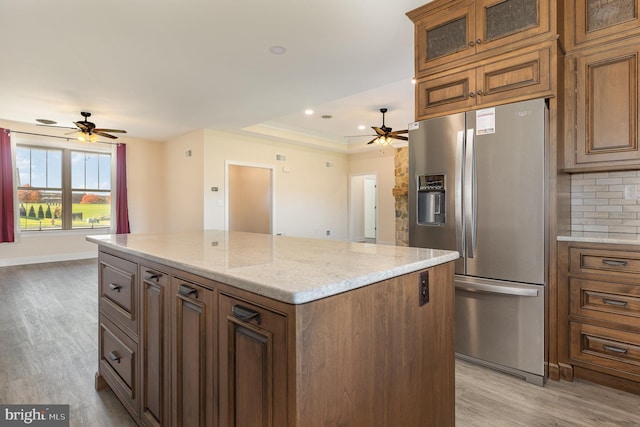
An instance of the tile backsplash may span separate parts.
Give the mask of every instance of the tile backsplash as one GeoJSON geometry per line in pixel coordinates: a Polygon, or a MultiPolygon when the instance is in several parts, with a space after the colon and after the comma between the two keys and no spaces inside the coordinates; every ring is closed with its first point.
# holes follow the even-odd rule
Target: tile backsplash
{"type": "Polygon", "coordinates": [[[606,172],[575,174],[571,175],[571,231],[599,232],[640,234],[640,205],[638,197],[640,196],[640,171],[624,171],[620,172],[606,172]]]}

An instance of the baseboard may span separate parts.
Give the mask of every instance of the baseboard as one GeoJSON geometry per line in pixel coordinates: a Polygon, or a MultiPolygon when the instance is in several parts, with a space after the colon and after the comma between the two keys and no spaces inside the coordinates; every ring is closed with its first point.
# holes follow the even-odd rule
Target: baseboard
{"type": "Polygon", "coordinates": [[[0,267],[15,266],[20,265],[35,264],[66,261],[85,259],[97,258],[97,253],[93,250],[88,252],[70,253],[51,255],[46,255],[30,257],[25,257],[4,259],[0,259],[0,267]]]}

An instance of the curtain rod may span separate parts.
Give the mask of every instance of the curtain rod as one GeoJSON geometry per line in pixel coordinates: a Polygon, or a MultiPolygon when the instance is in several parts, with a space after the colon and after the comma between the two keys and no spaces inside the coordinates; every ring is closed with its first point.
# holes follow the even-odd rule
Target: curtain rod
{"type": "MultiPolygon", "coordinates": [[[[4,130],[8,134],[12,133],[29,135],[46,137],[53,138],[64,139],[68,141],[76,141],[75,138],[66,137],[60,136],[56,136],[43,134],[27,132],[18,131],[7,129],[4,130]]],[[[114,145],[119,145],[124,143],[116,142],[98,141],[90,142],[92,143],[96,143],[114,145]]]]}

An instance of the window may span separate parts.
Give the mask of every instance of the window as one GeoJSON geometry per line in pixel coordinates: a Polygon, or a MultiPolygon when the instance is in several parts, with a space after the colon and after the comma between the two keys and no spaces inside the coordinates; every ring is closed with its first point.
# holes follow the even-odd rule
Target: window
{"type": "Polygon", "coordinates": [[[39,146],[17,144],[16,151],[17,183],[19,218],[20,231],[35,231],[110,228],[112,215],[111,202],[111,153],[67,148],[47,148],[39,146]]]}

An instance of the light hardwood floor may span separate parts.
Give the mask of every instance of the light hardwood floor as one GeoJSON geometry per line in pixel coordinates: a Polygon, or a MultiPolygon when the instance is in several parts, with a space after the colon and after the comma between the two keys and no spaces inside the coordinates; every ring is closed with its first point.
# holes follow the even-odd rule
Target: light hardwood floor
{"type": "MultiPolygon", "coordinates": [[[[97,369],[97,260],[78,261],[0,268],[0,403],[47,404],[70,404],[71,426],[106,427],[134,426],[134,423],[109,389],[97,393],[94,388],[94,375],[97,369]]],[[[529,384],[522,380],[458,360],[456,367],[456,425],[461,427],[540,426],[640,426],[640,396],[627,393],[585,382],[548,382],[544,388],[529,384]]]]}

